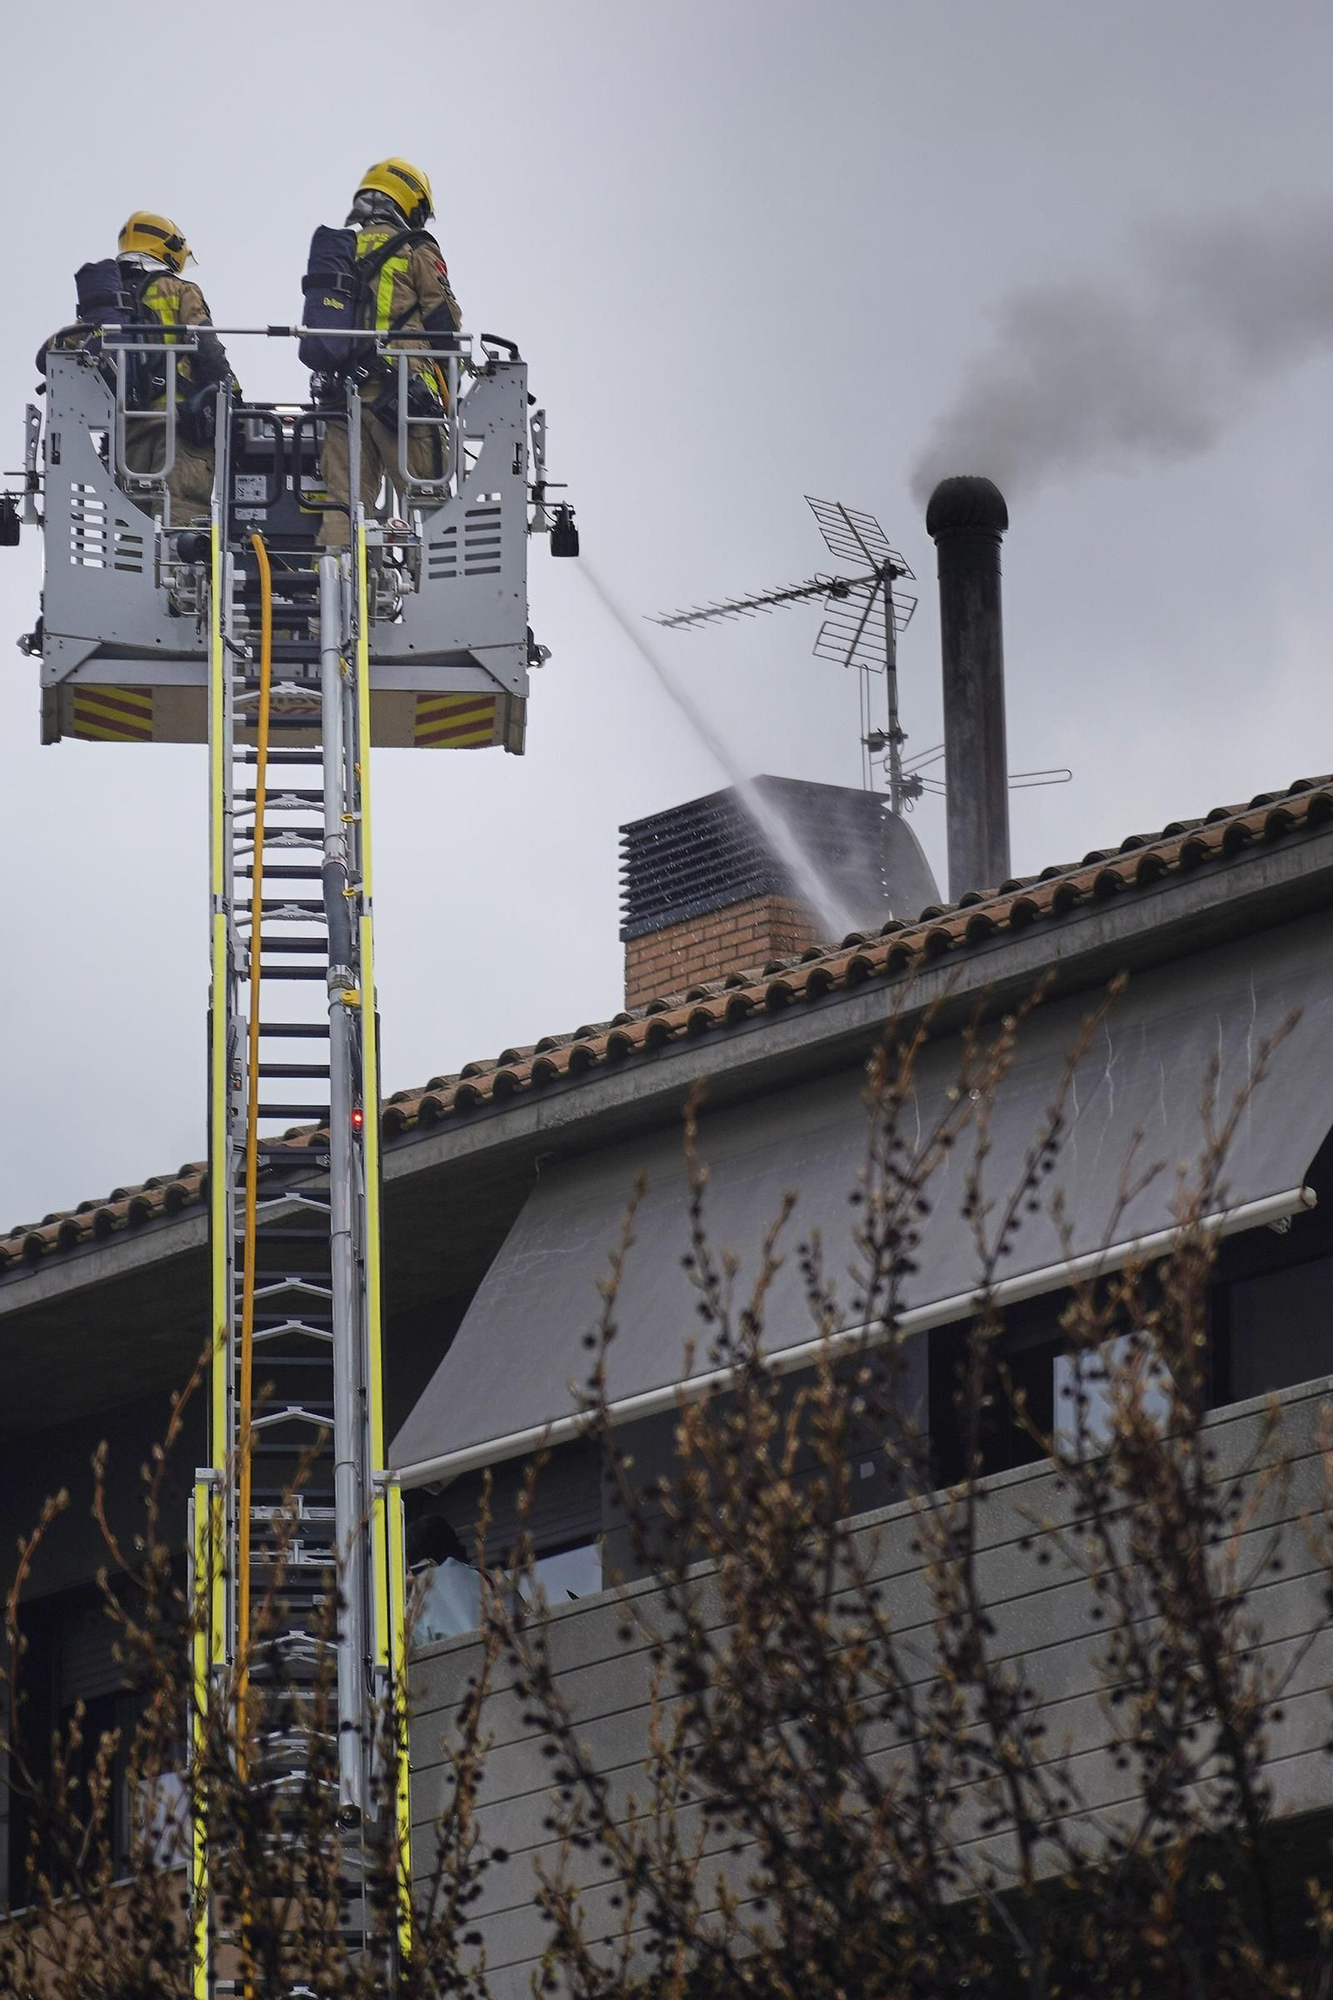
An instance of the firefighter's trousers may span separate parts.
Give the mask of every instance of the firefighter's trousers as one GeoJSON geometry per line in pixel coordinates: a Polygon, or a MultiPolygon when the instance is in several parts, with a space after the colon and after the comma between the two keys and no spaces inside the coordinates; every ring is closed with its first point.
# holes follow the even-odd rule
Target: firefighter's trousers
{"type": "MultiPolygon", "coordinates": [[[[209,520],[214,476],[214,452],[212,446],[202,447],[188,444],[177,429],[174,462],[165,482],[171,503],[171,522],[173,526],[209,520]]],[[[158,419],[136,421],[132,415],[125,419],[125,461],[129,470],[138,473],[153,473],[161,470],[165,455],[165,425],[158,419]]]]}
{"type": "MultiPolygon", "coordinates": [[[[363,402],[360,423],[361,449],[359,497],[367,515],[372,515],[385,474],[393,484],[401,483],[397,428],[384,423],[363,402]]],[[[349,501],[349,451],[346,419],[332,419],[328,421],[320,462],[320,475],[328,498],[345,508],[349,501]]],[[[447,446],[447,432],[441,427],[418,424],[409,427],[408,472],[412,478],[437,478],[447,446]]],[[[318,538],[321,548],[343,548],[349,544],[349,515],[335,510],[324,514],[318,538]]]]}

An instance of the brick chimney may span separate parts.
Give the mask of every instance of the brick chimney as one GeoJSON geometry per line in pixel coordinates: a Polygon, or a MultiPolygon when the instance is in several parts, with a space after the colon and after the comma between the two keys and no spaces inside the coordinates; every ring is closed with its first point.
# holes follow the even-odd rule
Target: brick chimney
{"type": "MultiPolygon", "coordinates": [[[[621,827],[622,940],[625,945],[625,1005],[630,1008],[746,968],[797,955],[811,945],[829,947],[841,942],[842,924],[836,937],[804,900],[782,861],[770,852],[733,787],[621,827]]],[[[876,930],[891,914],[915,914],[938,899],[933,877],[910,828],[888,816],[884,799],[858,789],[765,777],[755,781],[855,927],[876,930]]]]}

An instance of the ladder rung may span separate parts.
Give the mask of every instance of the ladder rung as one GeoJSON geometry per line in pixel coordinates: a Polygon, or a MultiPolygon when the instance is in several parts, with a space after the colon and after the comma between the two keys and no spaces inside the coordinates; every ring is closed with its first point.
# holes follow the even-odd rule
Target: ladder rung
{"type": "Polygon", "coordinates": [[[266,1370],[280,1368],[289,1371],[309,1371],[317,1369],[328,1375],[332,1365],[328,1356],[319,1354],[285,1355],[269,1352],[264,1355],[262,1366],[266,1370]]]}
{"type": "MultiPolygon", "coordinates": [[[[275,641],[272,650],[273,665],[316,665],[319,660],[319,646],[307,641],[289,642],[275,641]]],[[[299,695],[309,696],[317,705],[321,695],[320,679],[316,676],[276,677],[271,681],[272,696],[299,695]]],[[[257,693],[261,685],[261,676],[256,672],[239,672],[233,676],[233,686],[257,693]]]]}
{"type": "MultiPolygon", "coordinates": [[[[294,1286],[317,1285],[322,1293],[327,1294],[331,1275],[326,1267],[264,1266],[257,1265],[254,1273],[257,1289],[266,1295],[294,1286]]],[[[241,1274],[239,1269],[236,1275],[236,1289],[241,1290],[241,1274]]],[[[313,1247],[327,1249],[327,1241],[322,1246],[317,1239],[313,1247]]]]}
{"type": "MultiPolygon", "coordinates": [[[[279,1596],[272,1608],[275,1613],[281,1611],[284,1615],[304,1621],[309,1620],[312,1612],[320,1610],[329,1593],[327,1583],[317,1592],[303,1593],[296,1601],[288,1602],[279,1596]]],[[[312,1738],[317,1741],[329,1741],[321,1732],[311,1731],[312,1738]]],[[[271,1641],[262,1640],[258,1643],[260,1650],[271,1641]]],[[[273,1779],[266,1781],[271,1784],[273,1779]]]]}
{"type": "MultiPolygon", "coordinates": [[[[289,799],[305,802],[323,803],[323,790],[284,788],[268,796],[267,804],[270,809],[280,809],[282,799],[289,799]]],[[[256,788],[248,787],[238,793],[239,797],[252,803],[256,797],[256,788]]]]}
{"type": "Polygon", "coordinates": [[[268,1104],[260,1103],[257,1108],[257,1115],[262,1118],[267,1117],[278,1117],[305,1120],[317,1123],[325,1123],[330,1115],[330,1106],[315,1106],[280,1103],[268,1104]]]}
{"type": "MultiPolygon", "coordinates": [[[[274,681],[271,690],[270,726],[281,720],[299,719],[303,725],[318,732],[322,719],[321,687],[318,678],[293,682],[274,681]]],[[[242,728],[253,726],[259,698],[257,680],[234,684],[234,700],[239,724],[242,728]]]]}
{"type": "MultiPolygon", "coordinates": [[[[303,1622],[309,1618],[311,1612],[330,1592],[330,1569],[336,1569],[336,1559],[327,1543],[317,1551],[295,1558],[280,1586],[285,1591],[291,1578],[296,1577],[295,1592],[296,1601],[287,1609],[303,1622]]],[[[252,1601],[266,1594],[267,1587],[281,1566],[274,1553],[266,1552],[257,1559],[256,1568],[266,1573],[253,1579],[252,1601]]],[[[270,1690],[270,1705],[281,1709],[281,1686],[277,1684],[270,1690]]]]}
{"type": "MultiPolygon", "coordinates": [[[[255,1271],[255,1294],[258,1303],[290,1291],[303,1293],[307,1296],[324,1300],[331,1308],[332,1296],[329,1274],[323,1270],[306,1273],[271,1269],[255,1271]]],[[[236,1285],[239,1292],[239,1277],[236,1285]]]]}
{"type": "MultiPolygon", "coordinates": [[[[312,1250],[327,1251],[329,1236],[317,1228],[309,1228],[292,1225],[260,1224],[257,1240],[260,1246],[277,1243],[303,1243],[312,1250]]],[[[234,1232],[238,1240],[245,1234],[242,1225],[238,1223],[234,1232]]]]}
{"type": "Polygon", "coordinates": [[[274,1510],[257,1510],[252,1509],[252,1524],[258,1530],[254,1538],[254,1547],[269,1563],[289,1546],[300,1551],[294,1559],[298,1567],[307,1573],[327,1560],[334,1540],[334,1521],[318,1524],[310,1520],[298,1523],[289,1531],[289,1523],[274,1510]]]}
{"type": "Polygon", "coordinates": [[[294,1207],[308,1209],[319,1215],[328,1216],[331,1212],[329,1203],[292,1190],[282,1190],[257,1199],[256,1210],[262,1228],[267,1230],[268,1224],[262,1219],[270,1212],[280,1210],[289,1211],[294,1207]]]}
{"type": "MultiPolygon", "coordinates": [[[[293,765],[321,766],[323,762],[323,750],[302,748],[288,749],[270,747],[267,761],[293,765]]],[[[249,765],[256,765],[259,760],[258,748],[247,746],[240,751],[240,760],[249,765]]]]}
{"type": "MultiPolygon", "coordinates": [[[[266,861],[263,872],[265,879],[285,879],[318,880],[323,872],[319,864],[298,864],[270,863],[266,861]]],[[[253,861],[237,871],[244,877],[253,878],[255,870],[253,861]]]]}
{"type": "Polygon", "coordinates": [[[330,1032],[329,1022],[325,1020],[315,1023],[288,1022],[260,1024],[260,1037],[284,1038],[288,1039],[317,1038],[328,1039],[330,1032]]]}
{"type": "MultiPolygon", "coordinates": [[[[331,1489],[326,1498],[326,1506],[319,1511],[327,1517],[321,1525],[316,1522],[316,1542],[322,1546],[328,1546],[328,1542],[332,1542],[332,1529],[334,1525],[334,1507],[331,1489]]],[[[280,1508],[254,1508],[254,1519],[258,1525],[277,1534],[286,1530],[286,1522],[280,1518],[280,1508]]],[[[278,1640],[284,1640],[287,1634],[274,1634],[278,1640]]],[[[296,1534],[300,1534],[300,1521],[296,1526],[296,1534]]]]}
{"type": "MultiPolygon", "coordinates": [[[[318,741],[322,714],[319,688],[278,688],[274,687],[274,706],[268,710],[268,728],[274,728],[283,722],[311,732],[318,741]],[[301,699],[310,693],[310,701],[301,699]]],[[[258,696],[239,691],[236,695],[236,729],[248,731],[255,727],[254,704],[258,704],[258,696]]]]}
{"type": "Polygon", "coordinates": [[[329,1064],[303,1063],[281,1063],[261,1061],[257,1067],[258,1077],[317,1078],[328,1078],[330,1074],[329,1064]]]}
{"type": "MultiPolygon", "coordinates": [[[[300,827],[290,825],[266,827],[263,844],[265,848],[279,847],[323,852],[323,808],[303,807],[286,808],[292,813],[300,815],[300,827]]],[[[235,830],[238,841],[253,852],[255,844],[255,827],[253,821],[237,823],[235,830]]]]}
{"type": "MultiPolygon", "coordinates": [[[[255,1273],[256,1297],[270,1301],[276,1296],[295,1293],[311,1296],[318,1293],[328,1299],[331,1288],[331,1274],[327,1264],[292,1272],[288,1282],[277,1284],[271,1282],[280,1276],[276,1270],[257,1267],[255,1273]]],[[[292,1324],[290,1316],[278,1322],[275,1315],[269,1314],[265,1318],[274,1319],[276,1323],[266,1331],[271,1345],[275,1342],[278,1334],[292,1324]]],[[[239,1304],[243,1289],[243,1277],[238,1269],[235,1282],[236,1297],[239,1304]]],[[[295,1310],[299,1314],[302,1309],[298,1304],[295,1310]]]]}
{"type": "Polygon", "coordinates": [[[324,981],[326,977],[326,969],[314,966],[277,966],[266,960],[262,964],[262,980],[315,980],[324,981]]]}
{"type": "MultiPolygon", "coordinates": [[[[263,1641],[268,1646],[275,1644],[281,1645],[286,1644],[287,1632],[275,1632],[263,1641]]],[[[268,1693],[272,1699],[282,1694],[282,1685],[279,1681],[275,1686],[268,1687],[268,1693]]],[[[297,1638],[302,1638],[302,1628],[297,1625],[293,1635],[297,1638]]],[[[328,1512],[332,1513],[332,1508],[328,1508],[328,1512]]],[[[314,1660],[310,1659],[310,1664],[314,1664],[314,1660]]]]}
{"type": "Polygon", "coordinates": [[[333,1403],[313,1402],[309,1404],[289,1403],[267,1408],[252,1418],[252,1426],[255,1431],[271,1430],[281,1424],[289,1422],[305,1422],[321,1427],[333,1420],[333,1403]]]}
{"type": "MultiPolygon", "coordinates": [[[[315,1352],[307,1348],[278,1349],[270,1342],[263,1358],[264,1370],[284,1368],[313,1371],[319,1369],[327,1379],[332,1369],[332,1361],[325,1343],[321,1343],[321,1351],[315,1352]]],[[[233,1345],[233,1360],[240,1360],[239,1337],[233,1345]]],[[[256,1367],[260,1362],[256,1356],[256,1367]]]]}
{"type": "Polygon", "coordinates": [[[289,1333],[323,1340],[332,1320],[332,1305],[329,1272],[320,1273],[324,1281],[318,1295],[312,1285],[286,1288],[261,1286],[257,1281],[266,1274],[257,1272],[255,1327],[271,1339],[289,1333]],[[288,1289],[301,1291],[302,1297],[283,1307],[279,1307],[266,1302],[274,1292],[288,1289]]]}
{"type": "MultiPolygon", "coordinates": [[[[284,937],[279,940],[273,940],[273,949],[286,953],[310,955],[316,953],[327,956],[328,948],[327,939],[320,937],[284,937]]],[[[266,956],[263,961],[263,971],[266,976],[270,967],[266,956]]],[[[280,966],[274,970],[282,970],[280,966]]]]}

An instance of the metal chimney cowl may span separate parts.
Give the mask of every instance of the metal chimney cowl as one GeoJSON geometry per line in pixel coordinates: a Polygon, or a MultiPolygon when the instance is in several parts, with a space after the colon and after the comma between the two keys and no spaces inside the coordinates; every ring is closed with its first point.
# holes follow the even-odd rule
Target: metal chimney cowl
{"type": "Polygon", "coordinates": [[[928,502],[925,527],[937,545],[940,596],[947,805],[949,897],[955,903],[967,891],[999,887],[1011,874],[1009,832],[1001,590],[1000,541],[1009,524],[1005,499],[994,482],[980,476],[956,476],[940,480],[928,502]]]}

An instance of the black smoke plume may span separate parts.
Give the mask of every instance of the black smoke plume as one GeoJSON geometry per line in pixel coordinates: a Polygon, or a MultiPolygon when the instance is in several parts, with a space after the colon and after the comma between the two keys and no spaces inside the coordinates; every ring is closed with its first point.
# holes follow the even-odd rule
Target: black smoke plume
{"type": "Polygon", "coordinates": [[[1300,199],[1255,212],[1156,224],[1140,233],[1130,274],[1120,281],[1076,280],[1017,288],[996,307],[992,342],[977,357],[953,405],[940,416],[914,467],[913,490],[923,503],[939,477],[962,471],[988,475],[1008,494],[1028,494],[1062,474],[1188,459],[1213,447],[1234,420],[1248,411],[1264,384],[1333,346],[1333,203],[1300,199]]]}

